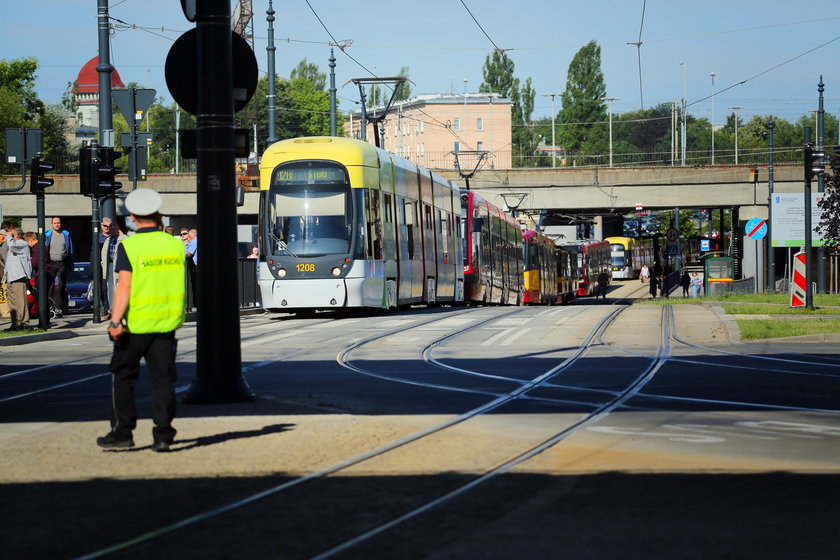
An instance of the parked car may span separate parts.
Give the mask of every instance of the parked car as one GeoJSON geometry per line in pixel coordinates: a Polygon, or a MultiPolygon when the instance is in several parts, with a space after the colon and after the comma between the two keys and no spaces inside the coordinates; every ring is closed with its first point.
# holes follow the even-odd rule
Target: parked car
{"type": "MultiPolygon", "coordinates": [[[[87,297],[91,282],[90,273],[90,262],[79,262],[74,264],[73,270],[68,273],[67,283],[68,301],[68,311],[87,311],[92,309],[92,301],[87,297]]],[[[27,297],[30,308],[30,314],[34,316],[38,315],[38,304],[36,294],[36,288],[35,279],[31,279],[30,283],[32,287],[27,293],[27,297]]],[[[54,317],[57,315],[53,301],[49,299],[50,314],[54,317]]]]}
{"type": "Polygon", "coordinates": [[[88,292],[92,278],[91,279],[90,262],[78,262],[74,264],[73,269],[68,275],[67,282],[68,304],[68,311],[86,311],[92,309],[93,303],[88,298],[88,292]]]}

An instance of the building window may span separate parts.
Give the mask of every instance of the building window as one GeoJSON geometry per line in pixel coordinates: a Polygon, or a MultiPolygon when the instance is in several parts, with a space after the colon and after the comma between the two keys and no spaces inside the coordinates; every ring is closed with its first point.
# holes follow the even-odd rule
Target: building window
{"type": "Polygon", "coordinates": [[[461,131],[461,119],[459,118],[455,118],[454,121],[453,125],[453,129],[456,131],[461,131]]]}
{"type": "Polygon", "coordinates": [[[478,119],[477,117],[477,125],[476,123],[477,129],[478,131],[482,131],[484,130],[483,125],[483,118],[479,117],[478,119]]]}
{"type": "Polygon", "coordinates": [[[454,145],[454,150],[455,152],[459,152],[460,150],[460,142],[455,142],[454,145]]]}
{"type": "Polygon", "coordinates": [[[477,151],[482,151],[484,150],[484,146],[482,141],[478,141],[477,144],[477,151]]]}

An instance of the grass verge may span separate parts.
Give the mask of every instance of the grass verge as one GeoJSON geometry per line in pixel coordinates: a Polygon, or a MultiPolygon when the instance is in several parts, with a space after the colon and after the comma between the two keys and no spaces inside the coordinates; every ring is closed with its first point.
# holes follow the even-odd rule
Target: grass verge
{"type": "Polygon", "coordinates": [[[0,331],[0,338],[6,338],[32,334],[48,332],[43,329],[38,329],[30,330],[28,329],[26,330],[8,331],[4,330],[0,331]]]}
{"type": "Polygon", "coordinates": [[[774,315],[834,315],[840,317],[840,308],[827,307],[811,309],[793,308],[785,305],[767,304],[730,304],[721,307],[728,314],[751,314],[774,315]]]}
{"type": "Polygon", "coordinates": [[[840,333],[840,320],[822,319],[817,319],[810,321],[792,321],[741,319],[736,319],[742,340],[769,338],[776,338],[789,337],[813,334],[840,333]]]}

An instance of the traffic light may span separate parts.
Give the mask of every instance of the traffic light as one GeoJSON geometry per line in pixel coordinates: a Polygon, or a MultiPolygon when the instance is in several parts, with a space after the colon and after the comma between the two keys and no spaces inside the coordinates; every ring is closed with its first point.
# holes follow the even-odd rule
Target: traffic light
{"type": "Polygon", "coordinates": [[[55,168],[55,164],[50,161],[42,160],[40,154],[33,156],[31,164],[31,179],[30,188],[32,193],[37,194],[44,194],[44,190],[54,184],[54,180],[44,176],[47,171],[51,171],[55,168]]]}
{"type": "Polygon", "coordinates": [[[806,181],[810,181],[817,175],[822,175],[825,171],[825,164],[823,160],[825,153],[824,151],[814,149],[812,144],[807,144],[804,149],[804,172],[806,181]]]}
{"type": "Polygon", "coordinates": [[[830,165],[835,173],[835,176],[840,173],[840,146],[835,146],[833,149],[835,155],[830,158],[830,165]]]}
{"type": "Polygon", "coordinates": [[[89,145],[80,146],[79,155],[80,192],[82,195],[89,196],[93,196],[93,175],[94,177],[92,162],[95,158],[93,154],[93,150],[89,145]]]}
{"type": "Polygon", "coordinates": [[[117,190],[122,189],[122,183],[116,181],[116,175],[122,171],[122,169],[113,165],[116,158],[120,157],[122,153],[114,150],[112,147],[100,147],[98,151],[100,156],[93,161],[94,165],[92,166],[93,176],[93,194],[98,197],[112,195],[117,190]]]}

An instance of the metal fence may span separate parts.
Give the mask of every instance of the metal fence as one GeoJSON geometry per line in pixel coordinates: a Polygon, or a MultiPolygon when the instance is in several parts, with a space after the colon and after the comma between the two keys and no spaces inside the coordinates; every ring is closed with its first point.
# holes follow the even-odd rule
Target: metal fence
{"type": "MultiPolygon", "coordinates": [[[[240,258],[237,263],[237,273],[236,278],[238,302],[240,309],[257,308],[262,307],[260,294],[257,283],[258,277],[257,267],[258,263],[258,259],[240,258]]],[[[193,279],[190,274],[186,274],[186,306],[189,311],[197,307],[196,294],[193,284],[193,279]]]]}

